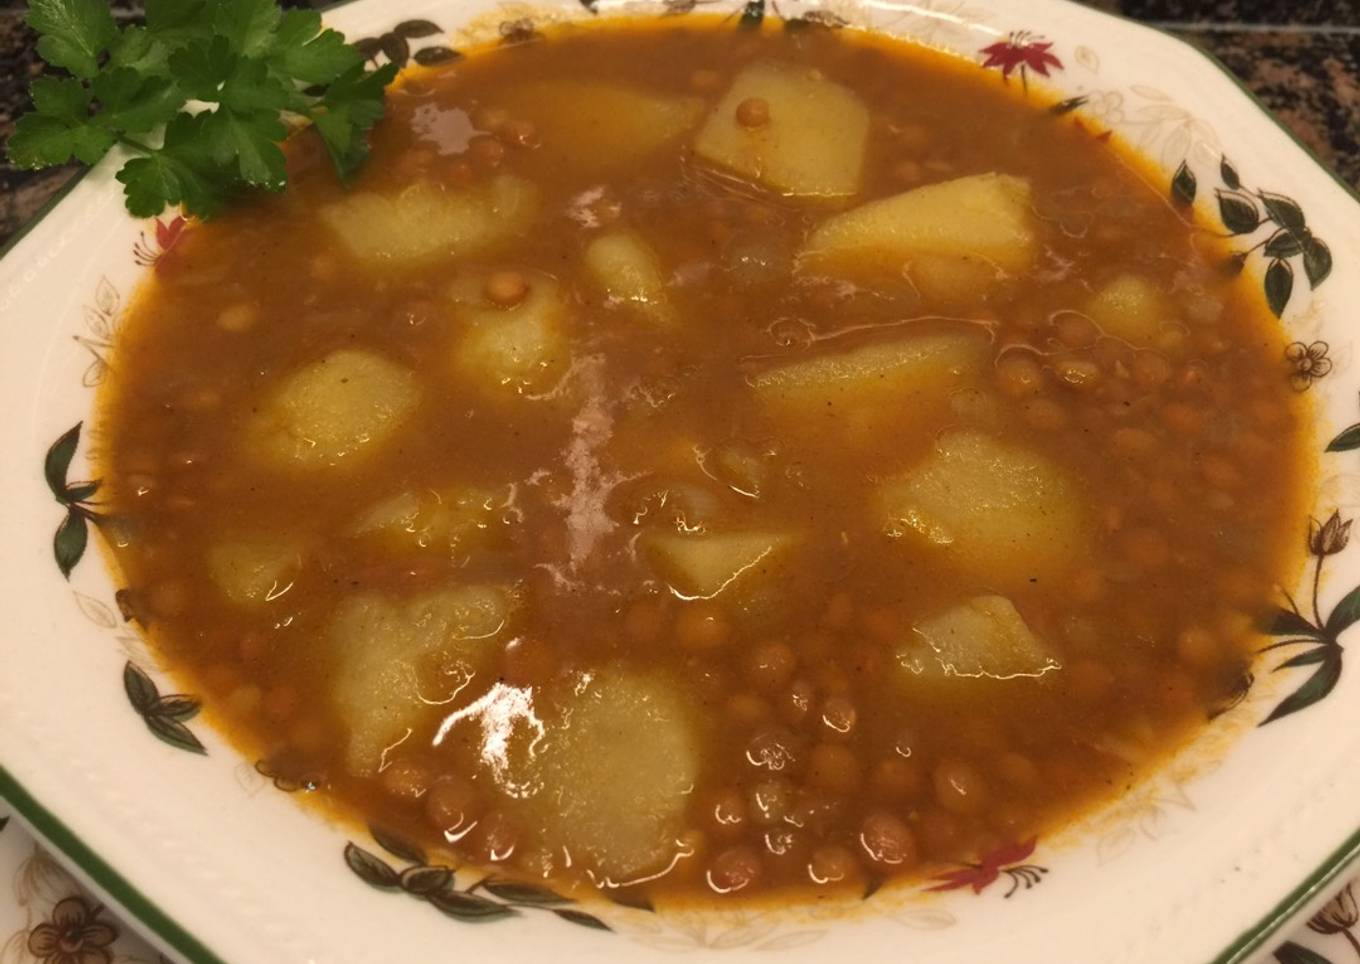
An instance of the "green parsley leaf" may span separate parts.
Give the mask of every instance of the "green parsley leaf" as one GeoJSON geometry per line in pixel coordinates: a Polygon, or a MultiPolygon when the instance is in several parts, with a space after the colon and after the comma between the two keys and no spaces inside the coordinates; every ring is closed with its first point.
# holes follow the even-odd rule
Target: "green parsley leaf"
{"type": "Polygon", "coordinates": [[[343,35],[333,30],[325,30],[303,45],[282,47],[274,58],[285,74],[309,85],[328,85],[355,67],[363,65],[363,56],[345,41],[343,35]]]}
{"type": "Polygon", "coordinates": [[[109,51],[108,67],[125,67],[146,75],[160,75],[166,73],[169,47],[161,38],[153,36],[146,28],[133,26],[123,29],[109,51]]]}
{"type": "Polygon", "coordinates": [[[177,30],[191,30],[197,33],[211,32],[212,18],[205,16],[206,0],[146,0],[144,5],[147,28],[159,34],[165,35],[177,30]]]}
{"type": "Polygon", "coordinates": [[[114,143],[114,136],[111,132],[87,124],[73,125],[51,116],[31,112],[19,118],[8,143],[10,160],[17,168],[34,169],[64,164],[74,157],[87,165],[97,163],[114,143]]]}
{"type": "Polygon", "coordinates": [[[350,178],[368,156],[369,147],[364,133],[383,115],[382,90],[396,75],[396,65],[389,64],[370,72],[365,72],[361,63],[336,79],[328,88],[322,98],[319,107],[311,116],[342,179],[350,178]]]}
{"type": "Polygon", "coordinates": [[[215,33],[227,39],[233,51],[241,55],[253,57],[266,52],[273,42],[275,30],[281,20],[281,12],[273,0],[216,0],[213,23],[215,33]]]}
{"type": "Polygon", "coordinates": [[[239,59],[216,99],[223,105],[236,111],[245,112],[267,109],[277,112],[290,104],[294,90],[290,85],[270,72],[263,60],[239,59]]]}
{"type": "Polygon", "coordinates": [[[90,78],[98,71],[98,58],[116,38],[117,28],[105,0],[30,0],[26,22],[40,35],[37,47],[39,53],[50,65],[65,69],[76,77],[90,78]]]}
{"type": "Polygon", "coordinates": [[[144,133],[155,129],[176,116],[184,102],[184,97],[174,83],[155,76],[145,76],[131,68],[121,67],[99,74],[92,82],[92,89],[101,106],[101,111],[96,119],[99,126],[128,133],[144,133]]]}
{"type": "Polygon", "coordinates": [[[234,191],[236,182],[230,169],[212,160],[203,131],[206,115],[180,114],[166,127],[164,146],[154,153],[128,161],[115,177],[124,184],[127,206],[130,212],[141,217],[157,216],[169,205],[182,204],[189,213],[208,218],[218,213],[234,191]]]}
{"type": "Polygon", "coordinates": [[[283,190],[287,177],[285,156],[276,143],[287,135],[287,128],[273,111],[240,113],[224,106],[208,115],[204,123],[204,134],[217,162],[237,166],[244,181],[271,191],[283,190]]]}
{"type": "Polygon", "coordinates": [[[220,90],[237,64],[225,38],[217,37],[191,41],[169,56],[168,62],[171,75],[189,97],[203,101],[216,101],[220,90]]]}
{"type": "Polygon", "coordinates": [[[31,85],[30,92],[36,112],[74,125],[88,122],[91,94],[88,88],[78,80],[71,78],[39,77],[31,85]]]}
{"type": "Polygon", "coordinates": [[[393,66],[367,72],[363,55],[334,30],[324,29],[320,15],[310,10],[280,11],[273,0],[145,0],[146,26],[117,27],[103,0],[31,0],[28,22],[39,32],[39,52],[53,65],[67,70],[72,77],[41,77],[32,84],[34,111],[20,119],[7,149],[15,165],[37,168],[77,160],[94,164],[119,142],[135,155],[118,172],[130,212],[144,217],[159,214],[166,205],[180,205],[187,214],[210,218],[246,188],[283,189],[288,173],[282,145],[294,122],[309,118],[317,127],[342,177],[349,177],[368,154],[367,133],[383,114],[384,87],[397,73],[393,66]]]}

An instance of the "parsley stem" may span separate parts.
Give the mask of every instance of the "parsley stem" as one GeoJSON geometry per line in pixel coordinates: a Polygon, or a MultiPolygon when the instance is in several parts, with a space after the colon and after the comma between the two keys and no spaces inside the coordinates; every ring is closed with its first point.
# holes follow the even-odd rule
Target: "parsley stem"
{"type": "Polygon", "coordinates": [[[154,153],[154,149],[142,142],[124,135],[118,135],[117,140],[119,143],[148,155],[154,153]]]}

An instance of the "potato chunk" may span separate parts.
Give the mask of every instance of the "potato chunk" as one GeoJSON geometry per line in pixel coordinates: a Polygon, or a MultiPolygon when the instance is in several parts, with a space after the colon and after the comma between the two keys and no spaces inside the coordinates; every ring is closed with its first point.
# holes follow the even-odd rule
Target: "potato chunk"
{"type": "Polygon", "coordinates": [[[706,120],[695,140],[696,155],[785,195],[836,198],[855,194],[859,189],[862,163],[869,126],[869,112],[852,90],[816,76],[807,68],[787,64],[759,63],[744,69],[706,120]],[[738,105],[754,97],[768,104],[769,121],[756,127],[745,127],[737,118],[738,105]]]}
{"type": "Polygon", "coordinates": [[[381,501],[365,512],[353,526],[353,534],[362,538],[380,540],[394,549],[448,549],[458,554],[488,541],[497,522],[497,509],[505,504],[505,495],[478,488],[451,488],[439,491],[431,489],[404,491],[381,501]]]}
{"type": "Polygon", "coordinates": [[[1084,556],[1090,536],[1076,487],[1059,467],[1035,453],[974,430],[956,430],[941,437],[934,452],[905,473],[884,483],[878,495],[878,511],[889,535],[913,538],[974,575],[1002,586],[1025,585],[1031,580],[1052,578],[1084,556]]]}
{"type": "Polygon", "coordinates": [[[551,159],[552,163],[579,174],[602,175],[627,169],[693,128],[703,113],[702,100],[692,97],[669,97],[638,88],[614,84],[561,78],[548,81],[525,82],[502,91],[496,102],[516,116],[532,120],[543,138],[538,154],[551,159]]]}
{"type": "Polygon", "coordinates": [[[418,404],[420,394],[414,373],[374,352],[342,348],[286,377],[250,420],[250,444],[277,461],[302,467],[330,466],[357,459],[372,452],[390,437],[418,404]]]}
{"type": "Polygon", "coordinates": [[[332,697],[343,721],[350,727],[347,762],[352,772],[369,776],[377,770],[385,749],[403,740],[432,702],[445,702],[496,657],[498,636],[515,609],[515,596],[509,588],[491,585],[471,585],[439,590],[404,599],[373,593],[357,595],[340,604],[332,620],[327,638],[337,659],[332,697]]]}
{"type": "Polygon", "coordinates": [[[700,745],[686,704],[674,686],[658,676],[611,667],[579,680],[563,693],[545,738],[529,766],[535,770],[541,790],[526,802],[550,847],[564,849],[606,883],[623,884],[664,868],[676,854],[684,815],[700,769],[700,745]]]}
{"type": "Polygon", "coordinates": [[[1061,666],[1052,651],[1035,636],[1009,599],[992,595],[973,598],[922,621],[915,628],[916,638],[899,647],[896,654],[897,667],[909,678],[934,681],[961,678],[1006,680],[1020,678],[1037,678],[1061,666]]]}
{"type": "Polygon", "coordinates": [[[1030,186],[1027,180],[991,172],[924,186],[901,194],[867,203],[827,219],[812,233],[799,256],[800,268],[817,272],[858,277],[909,275],[926,297],[966,293],[968,289],[992,284],[1006,273],[1020,273],[1029,268],[1037,248],[1037,235],[1030,208],[1030,186]]]}
{"type": "Polygon", "coordinates": [[[235,539],[217,544],[210,549],[207,556],[207,566],[210,577],[224,596],[232,602],[244,606],[257,606],[277,598],[291,585],[292,578],[301,565],[300,551],[296,541],[269,537],[250,539],[235,539]]]}
{"type": "Polygon", "coordinates": [[[546,275],[526,273],[529,279],[529,291],[519,303],[511,307],[500,307],[486,300],[482,292],[482,278],[475,276],[460,278],[451,286],[450,295],[455,304],[455,316],[462,330],[455,351],[455,367],[462,376],[496,393],[505,394],[523,393],[543,388],[552,382],[566,365],[569,351],[563,326],[566,313],[556,282],[546,275]]]}
{"type": "Polygon", "coordinates": [[[982,328],[963,324],[945,329],[928,329],[888,341],[877,341],[847,349],[829,351],[754,373],[750,380],[757,395],[766,407],[802,420],[817,431],[824,431],[830,423],[843,430],[839,434],[871,438],[873,430],[886,420],[899,419],[902,411],[929,401],[945,401],[951,392],[968,386],[983,370],[988,360],[989,334],[982,328]]]}
{"type": "Polygon", "coordinates": [[[627,230],[614,230],[601,235],[592,240],[586,249],[584,257],[586,267],[596,284],[612,303],[629,306],[653,320],[669,321],[674,318],[666,290],[666,280],[654,251],[637,233],[627,230]]]}
{"type": "Polygon", "coordinates": [[[777,564],[796,541],[791,534],[765,531],[745,531],[686,535],[676,532],[656,532],[647,536],[646,549],[653,564],[678,593],[687,598],[712,598],[732,588],[744,589],[777,564]]]}
{"type": "Polygon", "coordinates": [[[1152,344],[1159,332],[1166,308],[1163,297],[1149,280],[1135,275],[1124,274],[1109,283],[1092,297],[1087,306],[1087,312],[1106,334],[1138,346],[1152,344]]]}
{"type": "Polygon", "coordinates": [[[320,209],[320,216],[354,257],[372,264],[415,264],[439,257],[462,257],[482,252],[525,231],[537,212],[537,192],[530,183],[511,175],[498,175],[485,184],[461,191],[420,181],[392,195],[369,192],[355,192],[320,209]]]}

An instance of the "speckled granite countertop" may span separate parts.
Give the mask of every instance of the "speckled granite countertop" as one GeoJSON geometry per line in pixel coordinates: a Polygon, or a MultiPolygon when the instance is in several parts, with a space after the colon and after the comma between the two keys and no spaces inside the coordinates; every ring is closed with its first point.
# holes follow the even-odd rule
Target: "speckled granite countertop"
{"type": "MultiPolygon", "coordinates": [[[[1307,144],[1350,183],[1360,188],[1360,0],[1085,0],[1093,6],[1118,13],[1173,31],[1211,51],[1239,76],[1307,144]]],[[[27,85],[39,69],[30,31],[22,22],[25,6],[18,0],[0,0],[0,140],[7,139],[15,117],[27,108],[27,85]]],[[[25,222],[71,176],[71,169],[23,173],[0,161],[0,244],[25,222]]],[[[135,17],[139,4],[135,0],[115,0],[121,16],[135,17]]]]}

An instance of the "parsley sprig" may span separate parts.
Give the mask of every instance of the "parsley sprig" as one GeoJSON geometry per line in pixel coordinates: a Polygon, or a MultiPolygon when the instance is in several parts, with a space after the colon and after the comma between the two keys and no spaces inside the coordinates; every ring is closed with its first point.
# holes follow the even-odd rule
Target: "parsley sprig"
{"type": "Polygon", "coordinates": [[[274,0],[147,0],[145,26],[118,27],[105,0],[30,0],[27,22],[39,35],[37,50],[44,60],[70,76],[42,76],[30,86],[34,109],[19,119],[7,149],[15,166],[37,169],[76,160],[93,166],[117,143],[134,154],[116,175],[124,185],[128,211],[142,217],[158,215],[168,205],[181,205],[187,213],[209,218],[248,187],[282,191],[288,175],[280,144],[292,127],[309,119],[316,127],[342,179],[351,175],[368,155],[367,132],[383,114],[383,91],[397,70],[391,65],[367,71],[363,56],[335,30],[322,29],[320,14],[310,10],[279,10],[274,0]]]}

